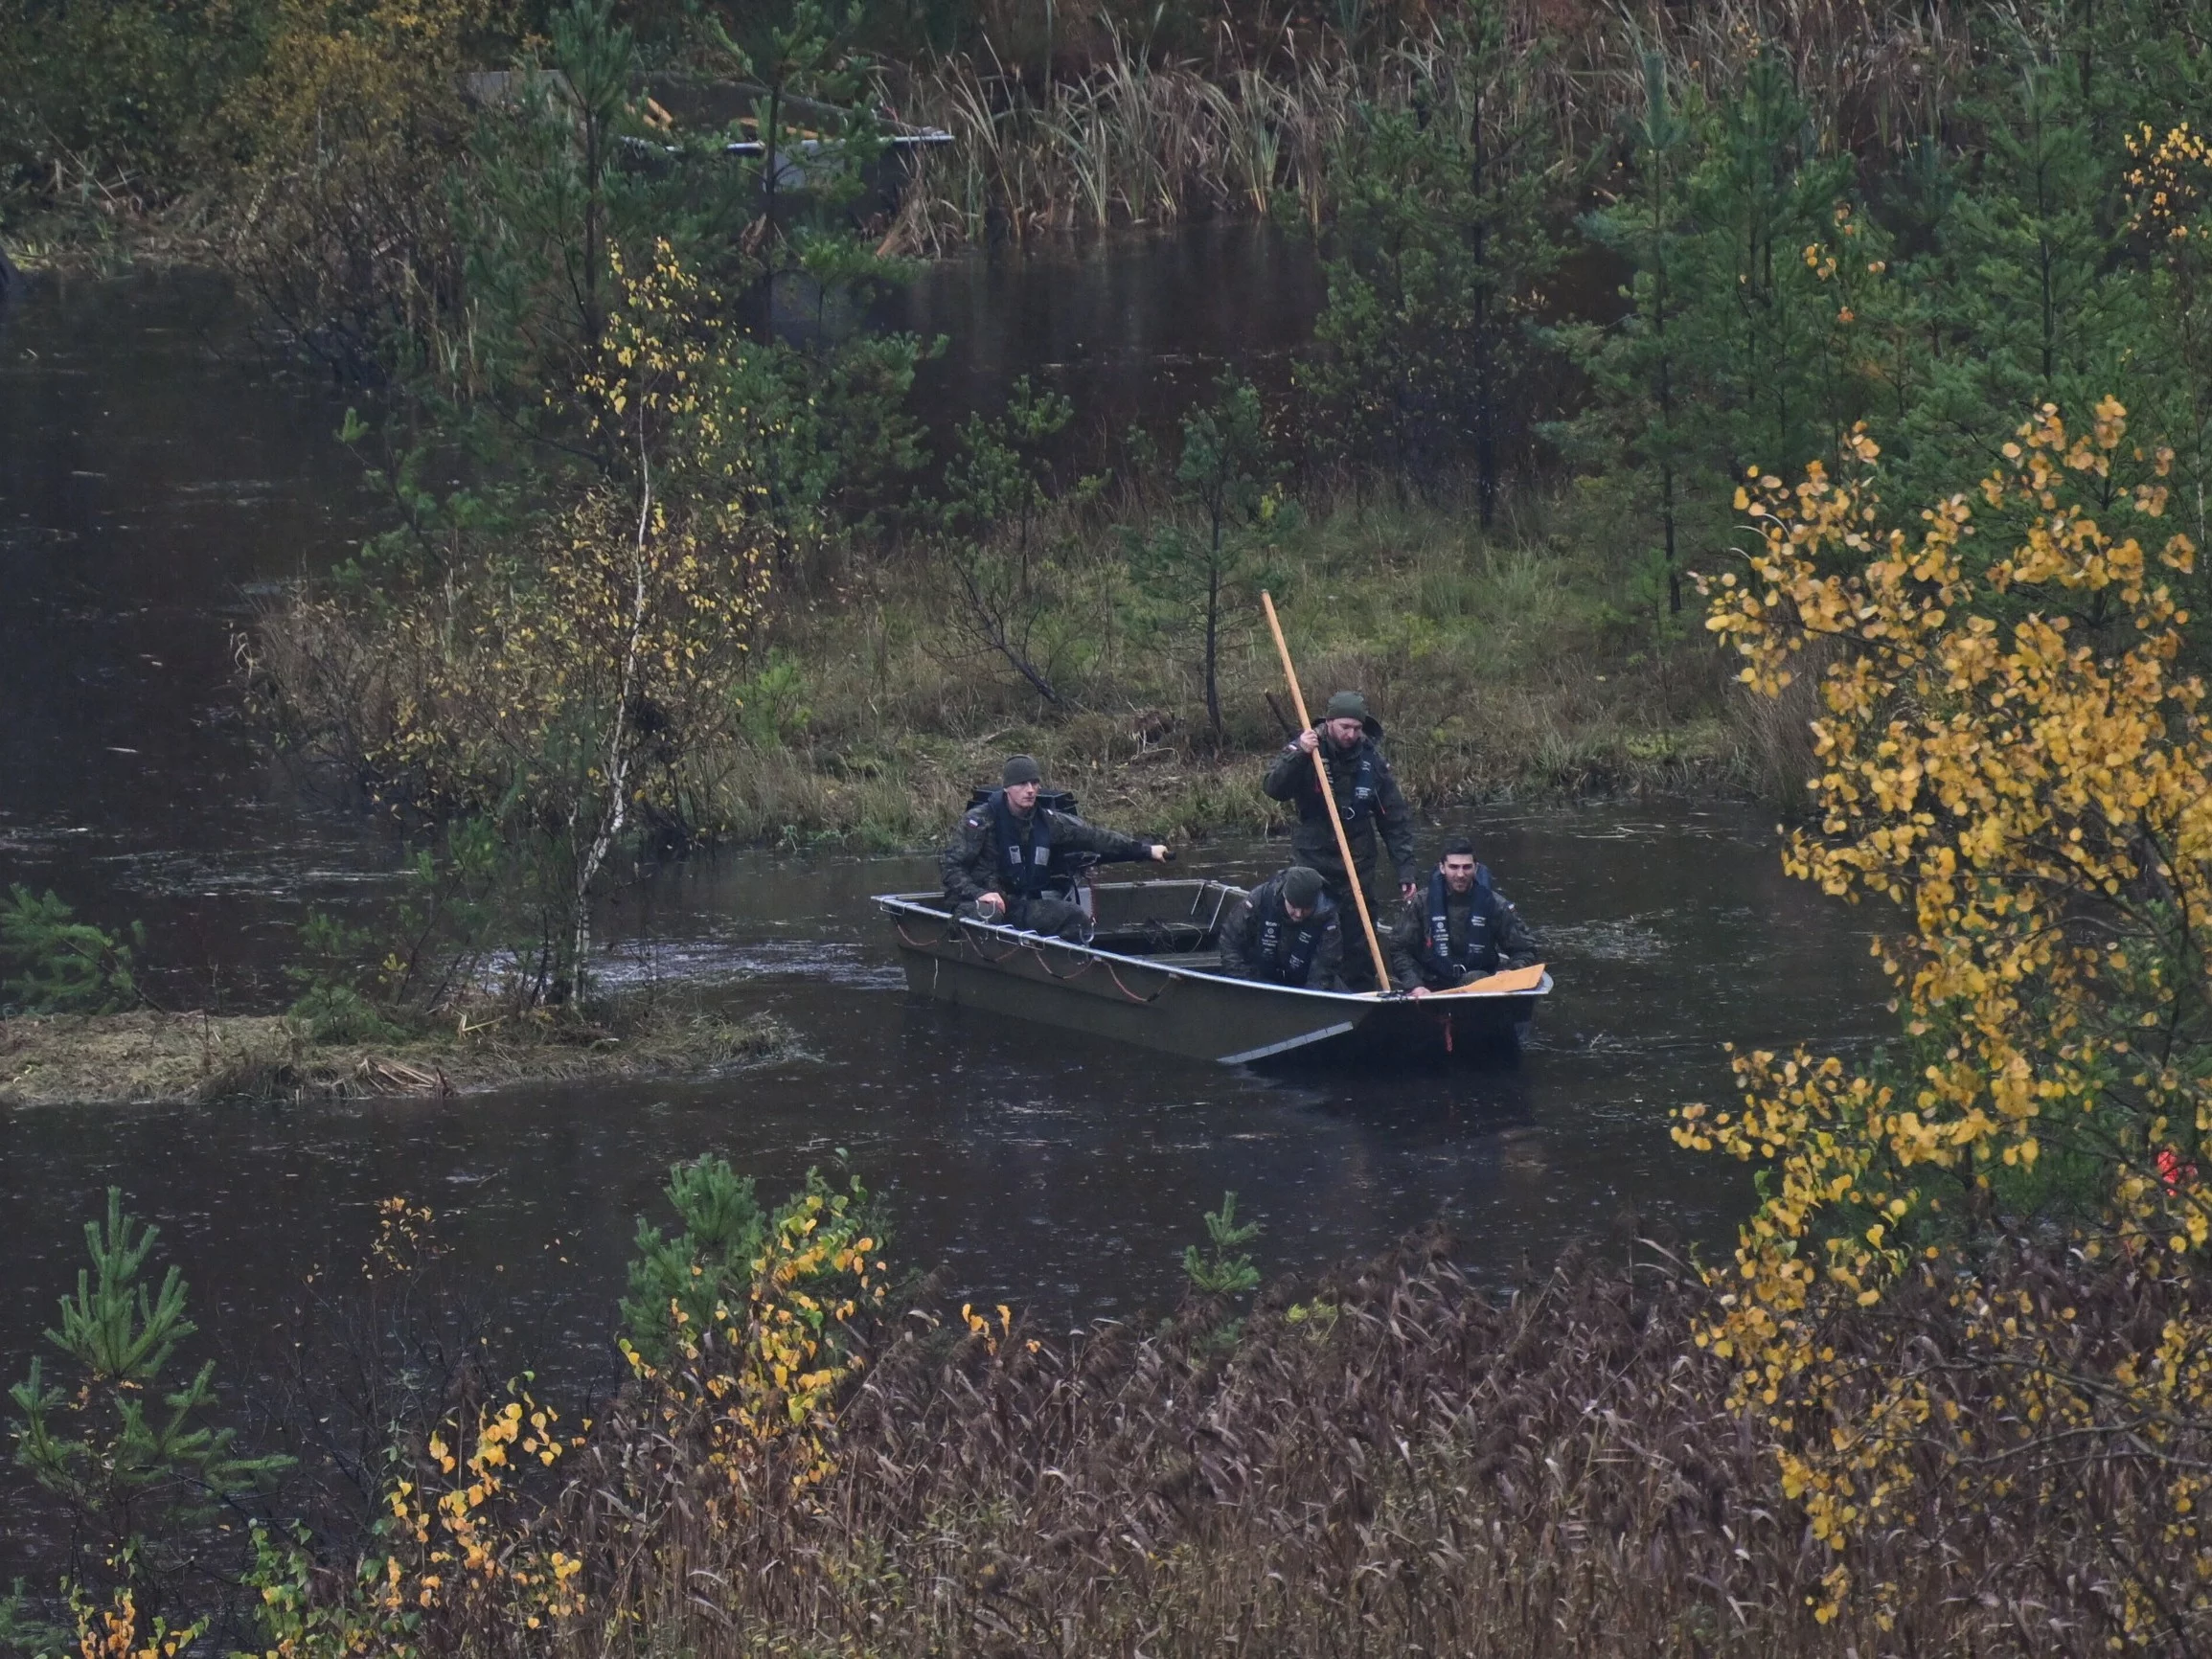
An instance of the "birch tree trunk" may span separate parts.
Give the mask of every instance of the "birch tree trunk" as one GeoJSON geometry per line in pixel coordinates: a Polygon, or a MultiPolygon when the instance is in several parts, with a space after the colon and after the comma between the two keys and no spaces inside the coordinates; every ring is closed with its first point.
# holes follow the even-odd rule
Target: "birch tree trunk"
{"type": "MultiPolygon", "coordinates": [[[[587,989],[591,926],[589,909],[591,888],[611,849],[627,823],[628,780],[635,759],[631,739],[631,711],[649,604],[647,554],[652,500],[650,469],[641,430],[641,499],[632,559],[630,602],[622,643],[622,661],[604,766],[606,795],[594,834],[578,861],[572,902],[572,956],[569,989],[571,1002],[581,1003],[587,989]]],[[[572,815],[571,829],[583,805],[580,796],[577,815],[572,815]]]]}

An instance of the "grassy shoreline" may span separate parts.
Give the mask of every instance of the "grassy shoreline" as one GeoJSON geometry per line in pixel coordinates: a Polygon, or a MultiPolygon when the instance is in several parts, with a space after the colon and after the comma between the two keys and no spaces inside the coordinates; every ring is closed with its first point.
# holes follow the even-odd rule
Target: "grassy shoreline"
{"type": "Polygon", "coordinates": [[[834,837],[870,846],[934,845],[976,784],[992,783],[1007,752],[1029,751],[1091,817],[1186,839],[1287,829],[1283,811],[1258,785],[1286,733],[1269,702],[1289,713],[1279,667],[1258,613],[1258,586],[1272,588],[1311,706],[1339,688],[1361,690],[1385,728],[1384,748],[1417,814],[1427,822],[1495,802],[1630,794],[1775,795],[1796,775],[1787,729],[1730,693],[1734,667],[1699,625],[1699,609],[1669,619],[1629,560],[1604,552],[1613,531],[1584,500],[1533,503],[1526,521],[1486,534],[1451,505],[1328,504],[1279,539],[1261,577],[1233,596],[1220,648],[1221,738],[1206,729],[1196,630],[1144,602],[1112,533],[1087,534],[1054,575],[1059,586],[1037,629],[1069,693],[1067,707],[1049,709],[1000,663],[946,636],[942,574],[906,570],[783,609],[757,648],[753,692],[774,687],[701,761],[701,819],[718,834],[764,845],[834,837]]]}
{"type": "MultiPolygon", "coordinates": [[[[1453,505],[1327,501],[1290,524],[1227,602],[1219,672],[1224,724],[1218,741],[1206,724],[1197,636],[1189,620],[1148,598],[1129,572],[1128,538],[1169,519],[1136,502],[1063,527],[1030,620],[1033,647],[1065,698],[1055,708],[948,619],[950,575],[925,562],[875,557],[791,578],[747,656],[747,673],[676,762],[688,830],[701,840],[790,849],[833,844],[886,852],[938,845],[973,786],[994,782],[1007,753],[1031,752],[1093,819],[1187,841],[1287,827],[1259,782],[1286,734],[1268,701],[1288,712],[1279,667],[1257,612],[1261,585],[1274,592],[1311,705],[1347,686],[1364,692],[1385,728],[1385,750],[1417,814],[1428,822],[1486,803],[1649,793],[1773,797],[1800,776],[1788,719],[1732,694],[1733,664],[1709,641],[1693,607],[1672,618],[1632,558],[1608,552],[1622,533],[1609,503],[1571,491],[1523,502],[1520,519],[1486,534],[1453,505]]],[[[295,743],[351,763],[387,739],[386,712],[407,693],[408,675],[343,608],[308,587],[263,615],[258,662],[295,743]]]]}
{"type": "Polygon", "coordinates": [[[304,1021],[282,1015],[220,1015],[142,1010],[111,1014],[67,1014],[0,1019],[0,1107],[72,1104],[168,1104],[465,1094],[523,1083],[696,1074],[792,1057],[799,1052],[795,1034],[764,1014],[742,1018],[654,1008],[596,1024],[527,1017],[403,1035],[386,1042],[316,1041],[304,1021]]]}

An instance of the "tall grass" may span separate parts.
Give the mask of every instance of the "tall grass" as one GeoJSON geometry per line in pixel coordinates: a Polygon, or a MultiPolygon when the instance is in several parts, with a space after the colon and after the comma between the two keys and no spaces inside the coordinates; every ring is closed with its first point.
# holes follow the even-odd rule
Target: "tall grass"
{"type": "MultiPolygon", "coordinates": [[[[1157,525],[1169,508],[1133,499],[1058,517],[1042,533],[1032,640],[1069,707],[1051,711],[1009,670],[946,625],[950,578],[925,559],[857,558],[835,579],[787,592],[757,643],[761,660],[776,662],[784,716],[766,719],[760,687],[741,686],[685,747],[679,761],[685,823],[704,836],[795,847],[829,837],[880,849],[934,843],[975,784],[994,778],[1007,752],[1028,750],[1099,819],[1129,828],[1191,836],[1276,826],[1281,807],[1260,794],[1259,780],[1285,734],[1266,699],[1284,704],[1279,666],[1257,615],[1256,581],[1233,589],[1220,650],[1223,741],[1201,730],[1200,638],[1190,618],[1164,608],[1134,584],[1122,521],[1157,525]]],[[[1310,699],[1348,686],[1366,693],[1385,724],[1391,761],[1417,810],[1439,816],[1474,802],[1537,795],[1748,786],[1753,753],[1725,696],[1727,666],[1696,630],[1671,626],[1643,595],[1572,491],[1548,504],[1524,504],[1525,524],[1486,536],[1451,506],[1341,500],[1294,524],[1261,563],[1295,640],[1310,699]]],[[[376,648],[357,623],[313,594],[292,594],[262,619],[255,664],[269,703],[298,744],[349,761],[373,743],[422,664],[376,648]]]]}
{"type": "MultiPolygon", "coordinates": [[[[1037,232],[1167,223],[1203,215],[1288,213],[1318,226],[1332,211],[1327,161],[1334,141],[1361,103],[1400,104],[1450,70],[1448,8],[1387,43],[1353,46],[1327,28],[1279,26],[1250,39],[1224,26],[1210,60],[1156,58],[1123,31],[1102,27],[1086,58],[1041,81],[1009,70],[991,55],[945,57],[910,72],[903,113],[949,131],[954,144],[925,161],[914,186],[918,244],[938,250],[1001,227],[1016,239],[1037,232]]],[[[1953,0],[1727,0],[1686,7],[1652,1],[1516,0],[1509,25],[1510,48],[1531,70],[1516,90],[1551,127],[1562,156],[1604,152],[1623,117],[1642,107],[1645,56],[1658,53],[1673,83],[1722,100],[1752,53],[1780,54],[1830,144],[1858,152],[1895,151],[1936,129],[1936,112],[1973,63],[1977,34],[2020,34],[2046,26],[2037,18],[1953,0]]]]}
{"type": "MultiPolygon", "coordinates": [[[[1626,1268],[1577,1259],[1503,1299],[1477,1292],[1434,1235],[1301,1292],[1279,1286],[1231,1339],[1220,1305],[1195,1304],[1154,1333],[1108,1323],[1061,1340],[992,1316],[943,1325],[920,1310],[878,1337],[826,1443],[834,1466],[824,1480],[773,1449],[731,1459],[697,1388],[639,1387],[620,1399],[538,1525],[539,1541],[582,1560],[588,1610],[552,1638],[496,1625],[443,1632],[433,1650],[645,1654],[1075,1655],[1760,1655],[2190,1651],[2207,1637],[2189,1584],[2200,1557],[2165,1536],[2160,1455],[2119,1452],[2084,1466],[2026,1433],[2000,1368],[1971,1385],[1958,1420],[1930,1425],[1925,1455],[1961,1471],[1950,1495],[1836,1556],[1810,1535],[1770,1454],[1726,1403],[1728,1369],[1691,1340],[1710,1293],[1661,1254],[1626,1268]],[[1859,1586],[1833,1623],[1813,1618],[1811,1593],[1839,1564],[1859,1586]]],[[[2007,1295],[2063,1304],[2085,1343],[2170,1315],[2173,1292],[2118,1264],[2064,1263],[2022,1247],[1995,1264],[2007,1295]]],[[[1938,1363],[1957,1310],[1933,1283],[1908,1307],[1836,1333],[1872,1364],[1938,1363]]],[[[2168,1460],[2202,1456],[2201,1422],[2159,1449],[2168,1460]]]]}

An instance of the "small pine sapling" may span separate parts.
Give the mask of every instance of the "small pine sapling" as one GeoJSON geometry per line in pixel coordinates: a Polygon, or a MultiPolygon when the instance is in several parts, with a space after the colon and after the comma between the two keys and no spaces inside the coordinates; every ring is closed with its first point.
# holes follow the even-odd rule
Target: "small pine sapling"
{"type": "Polygon", "coordinates": [[[665,1193],[683,1229],[672,1238],[641,1217],[635,1239],[638,1254],[628,1265],[628,1290],[620,1307],[635,1352],[655,1364],[666,1358],[672,1333],[681,1324],[696,1331],[707,1329],[717,1305],[743,1296],[765,1236],[766,1218],[758,1202],[752,1178],[740,1176],[719,1156],[706,1155],[673,1167],[665,1193]]]}
{"type": "Polygon", "coordinates": [[[151,1291],[144,1275],[159,1231],[124,1213],[120,1189],[110,1187],[104,1221],[84,1227],[92,1267],[79,1271],[76,1293],[61,1300],[59,1326],[43,1334],[65,1358],[66,1381],[50,1383],[42,1356],[33,1356],[27,1379],[11,1388],[16,1463],[64,1509],[70,1527],[69,1578],[80,1585],[103,1579],[135,1590],[143,1612],[152,1615],[183,1577],[211,1569],[204,1553],[216,1543],[216,1520],[291,1464],[283,1456],[240,1457],[233,1449],[234,1432],[208,1423],[216,1403],[213,1362],[206,1363],[180,1388],[164,1389],[163,1377],[179,1346],[198,1329],[186,1313],[186,1284],[173,1264],[151,1291]]]}
{"type": "Polygon", "coordinates": [[[1233,587],[1245,578],[1262,532],[1288,521],[1277,483],[1282,471],[1256,389],[1230,371],[1217,380],[1215,400],[1188,415],[1182,424],[1182,449],[1175,475],[1178,495],[1203,517],[1202,533],[1196,537],[1179,525],[1165,526],[1136,547],[1134,561],[1140,583],[1177,610],[1195,612],[1202,644],[1202,681],[1209,731],[1217,747],[1223,738],[1218,670],[1223,605],[1233,587]]]}
{"type": "Polygon", "coordinates": [[[1204,1214],[1212,1250],[1203,1254],[1196,1245],[1185,1247],[1182,1269],[1194,1291],[1204,1297],[1227,1297],[1250,1292],[1260,1284],[1260,1275],[1249,1255],[1239,1249],[1256,1239],[1264,1230],[1258,1222],[1237,1223],[1235,1191],[1225,1191],[1220,1210],[1204,1214]]]}

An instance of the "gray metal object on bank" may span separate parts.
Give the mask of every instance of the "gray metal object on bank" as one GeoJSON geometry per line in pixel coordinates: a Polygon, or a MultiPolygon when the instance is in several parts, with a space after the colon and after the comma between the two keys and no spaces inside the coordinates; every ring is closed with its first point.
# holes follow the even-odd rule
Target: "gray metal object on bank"
{"type": "Polygon", "coordinates": [[[1553,988],[1549,974],[1533,990],[1423,1000],[1287,988],[1226,977],[1218,968],[1216,934],[1221,914],[1243,890],[1211,879],[1110,882],[1088,888],[1094,909],[1094,938],[1087,945],[949,916],[937,894],[878,895],[874,900],[893,924],[910,990],[934,999],[1219,1063],[1320,1063],[1340,1058],[1422,1060],[1516,1051],[1526,1037],[1537,1005],[1553,988]]]}

